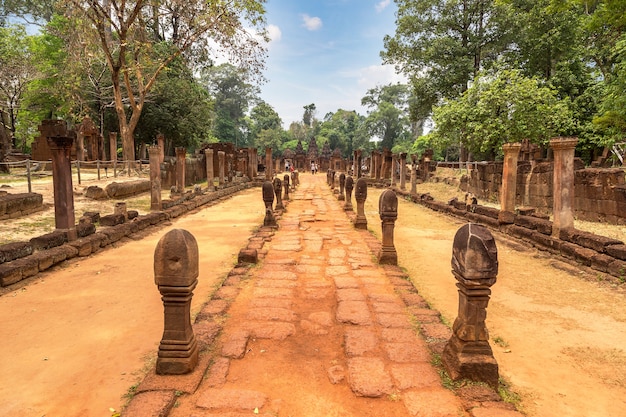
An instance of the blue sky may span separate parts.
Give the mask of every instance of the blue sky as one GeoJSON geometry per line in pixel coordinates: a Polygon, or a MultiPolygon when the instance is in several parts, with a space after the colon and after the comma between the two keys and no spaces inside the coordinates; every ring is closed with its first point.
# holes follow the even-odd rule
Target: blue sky
{"type": "Polygon", "coordinates": [[[395,3],[391,0],[268,0],[266,4],[266,17],[270,36],[269,53],[264,74],[268,81],[261,86],[261,98],[273,107],[279,114],[286,129],[294,121],[301,121],[305,105],[316,104],[316,117],[321,120],[329,112],[334,112],[339,109],[354,110],[365,116],[366,110],[360,103],[367,90],[376,86],[405,81],[402,77],[396,74],[392,66],[383,66],[379,53],[383,48],[383,38],[386,34],[393,35],[395,31],[395,3]]]}

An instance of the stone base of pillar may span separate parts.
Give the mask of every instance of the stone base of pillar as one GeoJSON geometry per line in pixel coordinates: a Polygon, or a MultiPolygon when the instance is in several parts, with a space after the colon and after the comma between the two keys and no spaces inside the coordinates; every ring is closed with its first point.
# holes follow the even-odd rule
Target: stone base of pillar
{"type": "Polygon", "coordinates": [[[486,383],[495,389],[498,389],[499,374],[498,365],[494,357],[489,343],[485,341],[471,342],[462,341],[457,336],[453,335],[446,345],[442,354],[442,363],[446,371],[452,380],[467,379],[473,381],[486,383]]]}
{"type": "Polygon", "coordinates": [[[246,249],[248,248],[240,250],[238,257],[238,263],[240,264],[245,263],[249,263],[256,264],[258,261],[258,251],[255,249],[246,249]]]}
{"type": "Polygon", "coordinates": [[[515,214],[511,212],[507,211],[500,211],[498,214],[498,223],[501,224],[513,224],[515,220],[515,214]]]}
{"type": "Polygon", "coordinates": [[[272,210],[267,208],[266,213],[264,220],[264,224],[263,224],[265,227],[278,228],[278,226],[274,215],[272,210]]]}
{"type": "Polygon", "coordinates": [[[357,215],[357,217],[354,223],[354,227],[357,229],[360,229],[367,230],[367,220],[365,219],[360,219],[357,215]]]}
{"type": "Polygon", "coordinates": [[[384,265],[398,265],[397,258],[397,252],[394,250],[384,249],[384,248],[379,252],[378,256],[378,260],[379,264],[384,265]]]}
{"type": "Polygon", "coordinates": [[[156,366],[156,373],[160,375],[178,375],[190,373],[194,370],[198,362],[198,345],[194,336],[189,343],[182,345],[178,342],[170,343],[166,341],[161,341],[159,348],[156,366]]]}
{"type": "Polygon", "coordinates": [[[345,196],[343,194],[339,194],[337,198],[339,202],[340,201],[345,201],[345,196]]]}

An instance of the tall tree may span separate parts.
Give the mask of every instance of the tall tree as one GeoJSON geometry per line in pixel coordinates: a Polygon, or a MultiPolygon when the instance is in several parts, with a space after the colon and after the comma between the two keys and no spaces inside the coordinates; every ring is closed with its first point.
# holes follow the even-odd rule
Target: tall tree
{"type": "Polygon", "coordinates": [[[381,139],[381,147],[391,150],[399,141],[411,141],[411,136],[410,125],[408,117],[408,112],[410,92],[408,86],[403,84],[391,84],[384,86],[379,86],[369,90],[366,95],[362,98],[361,104],[371,109],[364,122],[364,126],[370,137],[377,137],[381,139]]]}
{"type": "Polygon", "coordinates": [[[240,146],[248,145],[246,132],[247,128],[245,116],[249,109],[258,99],[259,91],[258,87],[246,81],[246,72],[230,64],[223,64],[218,66],[208,68],[204,73],[202,81],[214,101],[215,123],[212,134],[221,141],[230,142],[240,146]]]}
{"type": "Polygon", "coordinates": [[[212,51],[213,58],[217,51],[225,53],[235,62],[258,73],[264,64],[265,48],[260,40],[248,32],[252,28],[260,38],[267,41],[265,28],[263,0],[195,1],[177,0],[61,0],[67,3],[67,11],[76,23],[89,22],[84,30],[92,29],[96,31],[110,71],[115,105],[123,147],[123,157],[127,160],[135,160],[134,132],[148,96],[159,76],[175,58],[184,55],[190,60],[195,52],[212,51]]]}
{"type": "Polygon", "coordinates": [[[302,120],[304,124],[308,127],[311,127],[315,118],[316,109],[316,105],[312,102],[311,104],[303,106],[304,108],[303,118],[302,120]]]}
{"type": "Polygon", "coordinates": [[[497,53],[507,42],[506,20],[508,16],[505,10],[495,2],[488,0],[424,0],[420,1],[406,0],[395,0],[398,6],[395,35],[384,37],[384,49],[381,54],[384,63],[395,65],[398,70],[409,77],[417,100],[413,104],[416,108],[415,113],[421,116],[443,97],[455,98],[468,88],[468,84],[485,65],[497,58],[497,53]]]}

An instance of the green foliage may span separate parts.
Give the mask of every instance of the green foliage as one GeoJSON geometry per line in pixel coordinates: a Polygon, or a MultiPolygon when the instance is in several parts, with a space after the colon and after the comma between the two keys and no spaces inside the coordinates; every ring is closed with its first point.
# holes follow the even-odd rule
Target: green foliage
{"type": "Polygon", "coordinates": [[[503,70],[494,75],[485,74],[477,78],[471,87],[458,99],[449,101],[434,109],[434,120],[437,126],[433,136],[444,145],[455,142],[463,144],[472,152],[493,157],[499,152],[503,143],[516,142],[526,139],[544,146],[552,136],[571,133],[574,126],[567,100],[559,100],[554,90],[541,84],[537,79],[523,77],[519,71],[503,70]]]}
{"type": "Polygon", "coordinates": [[[363,129],[369,138],[376,137],[381,139],[380,143],[377,147],[391,150],[397,144],[410,142],[412,134],[410,130],[409,115],[409,102],[411,97],[411,93],[409,87],[403,84],[390,84],[385,86],[381,86],[368,90],[367,94],[362,99],[362,105],[372,109],[363,122],[363,129]]]}

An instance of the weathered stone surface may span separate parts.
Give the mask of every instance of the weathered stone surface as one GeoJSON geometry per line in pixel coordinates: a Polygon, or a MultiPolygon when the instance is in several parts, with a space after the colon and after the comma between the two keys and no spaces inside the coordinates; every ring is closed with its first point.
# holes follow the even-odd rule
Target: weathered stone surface
{"type": "Polygon", "coordinates": [[[0,263],[7,262],[33,254],[33,245],[29,242],[14,242],[0,245],[0,263]]]}
{"type": "Polygon", "coordinates": [[[124,417],[166,417],[173,407],[176,401],[176,396],[174,390],[168,391],[152,391],[142,392],[135,395],[132,402],[122,411],[121,416],[124,417]]]}
{"type": "Polygon", "coordinates": [[[114,226],[122,224],[126,222],[126,217],[122,214],[111,214],[109,215],[101,216],[99,222],[101,226],[114,226]]]}
{"type": "Polygon", "coordinates": [[[348,371],[350,387],[357,396],[370,397],[379,397],[391,393],[393,389],[393,384],[390,375],[385,369],[384,362],[378,358],[374,358],[357,357],[348,360],[348,371]]]}
{"type": "Polygon", "coordinates": [[[458,398],[450,391],[444,388],[426,388],[424,389],[411,391],[403,393],[402,397],[404,404],[408,411],[413,416],[448,417],[462,415],[464,411],[458,398]]]}
{"type": "Polygon", "coordinates": [[[34,250],[44,250],[63,245],[63,244],[67,242],[67,233],[63,231],[55,231],[50,233],[49,233],[30,239],[30,242],[34,250]]]}
{"type": "Polygon", "coordinates": [[[439,385],[442,382],[439,375],[430,363],[414,363],[412,364],[395,364],[390,367],[391,374],[395,382],[395,385],[398,389],[403,390],[414,388],[422,388],[439,385]]]}
{"type": "Polygon", "coordinates": [[[202,392],[196,403],[197,407],[208,409],[220,409],[225,408],[229,409],[250,410],[259,409],[263,407],[267,401],[267,396],[261,392],[249,390],[219,389],[207,389],[202,392]]]}
{"type": "Polygon", "coordinates": [[[358,325],[368,325],[372,323],[371,317],[368,310],[367,303],[363,301],[340,301],[338,304],[336,315],[337,320],[342,323],[346,323],[358,325]]]}
{"type": "Polygon", "coordinates": [[[384,349],[389,359],[394,362],[403,363],[419,363],[417,362],[429,363],[430,359],[430,352],[426,346],[417,343],[405,342],[398,343],[384,343],[384,349]]]}
{"type": "Polygon", "coordinates": [[[243,358],[246,352],[246,349],[249,338],[250,335],[248,331],[240,330],[224,336],[224,341],[222,347],[222,356],[229,358],[238,359],[243,358]]]}
{"type": "Polygon", "coordinates": [[[279,322],[248,322],[245,326],[252,336],[258,338],[262,339],[283,340],[296,333],[295,325],[291,323],[279,322]]]}
{"type": "Polygon", "coordinates": [[[151,188],[151,184],[149,180],[139,180],[135,181],[129,181],[120,183],[114,182],[107,185],[104,190],[108,198],[117,199],[139,194],[146,192],[149,192],[151,188]]]}
{"type": "Polygon", "coordinates": [[[362,356],[376,351],[378,347],[378,339],[375,333],[371,330],[359,328],[352,329],[347,329],[344,338],[345,345],[344,347],[346,355],[350,357],[362,356]]]}

